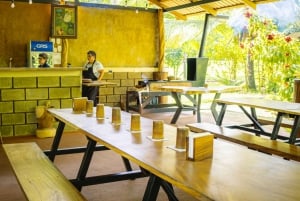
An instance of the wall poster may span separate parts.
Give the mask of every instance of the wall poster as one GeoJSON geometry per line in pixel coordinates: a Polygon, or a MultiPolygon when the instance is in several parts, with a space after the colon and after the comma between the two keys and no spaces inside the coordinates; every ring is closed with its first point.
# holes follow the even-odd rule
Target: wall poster
{"type": "Polygon", "coordinates": [[[76,6],[62,5],[52,5],[51,8],[51,14],[52,24],[51,33],[51,37],[70,38],[77,38],[77,8],[76,6]]]}

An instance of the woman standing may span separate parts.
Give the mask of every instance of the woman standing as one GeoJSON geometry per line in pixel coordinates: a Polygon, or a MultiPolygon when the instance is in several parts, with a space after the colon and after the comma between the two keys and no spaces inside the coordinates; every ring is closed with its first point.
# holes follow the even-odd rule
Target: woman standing
{"type": "MultiPolygon", "coordinates": [[[[104,74],[104,68],[102,64],[98,61],[96,59],[96,55],[95,51],[91,50],[87,52],[87,60],[88,60],[85,64],[83,68],[83,74],[82,74],[84,79],[90,79],[94,81],[98,80],[99,81],[101,80],[104,74]]],[[[96,106],[98,102],[97,97],[99,91],[99,87],[97,86],[84,86],[83,84],[82,89],[82,97],[86,97],[90,100],[93,100],[94,102],[94,106],[96,106]]]]}

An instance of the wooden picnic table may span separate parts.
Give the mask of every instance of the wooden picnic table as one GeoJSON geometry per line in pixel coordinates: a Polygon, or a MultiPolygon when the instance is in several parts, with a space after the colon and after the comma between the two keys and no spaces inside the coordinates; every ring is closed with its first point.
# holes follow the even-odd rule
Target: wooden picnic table
{"type": "Polygon", "coordinates": [[[209,93],[213,93],[215,94],[210,108],[215,119],[218,117],[217,113],[215,100],[219,98],[220,97],[222,93],[230,93],[239,91],[242,89],[238,86],[223,86],[201,87],[196,87],[174,86],[162,86],[161,89],[163,91],[171,92],[177,106],[177,109],[171,121],[171,124],[175,124],[177,121],[180,115],[181,111],[187,108],[182,102],[181,97],[182,94],[186,95],[189,100],[193,105],[197,113],[197,122],[201,122],[201,116],[200,112],[201,108],[201,100],[202,94],[209,93]],[[195,94],[195,97],[190,96],[195,94]]]}
{"type": "Polygon", "coordinates": [[[235,105],[239,107],[253,123],[254,129],[247,128],[242,126],[234,126],[241,129],[242,129],[259,134],[270,136],[273,141],[279,137],[278,133],[282,122],[283,117],[288,117],[293,119],[293,124],[288,142],[292,144],[295,144],[297,134],[299,130],[300,124],[300,103],[288,102],[284,101],[270,100],[261,98],[247,97],[235,97],[233,98],[220,98],[215,101],[222,106],[216,122],[218,126],[221,125],[224,118],[225,112],[228,105],[235,105]],[[274,126],[272,132],[273,133],[269,133],[264,130],[262,126],[259,122],[256,113],[256,109],[263,109],[272,111],[277,113],[277,116],[274,122],[274,126]],[[244,108],[249,107],[250,109],[250,113],[244,108]]]}
{"type": "MultiPolygon", "coordinates": [[[[174,201],[178,200],[172,188],[173,185],[185,191],[200,200],[246,200],[251,201],[286,200],[293,201],[300,200],[300,178],[296,176],[300,174],[299,163],[285,160],[258,152],[221,140],[214,140],[213,154],[212,158],[194,162],[187,160],[185,152],[178,152],[167,147],[174,146],[176,141],[176,127],[164,124],[164,139],[159,141],[153,141],[148,137],[152,135],[152,120],[141,117],[141,133],[130,133],[130,113],[124,112],[121,113],[122,125],[113,125],[111,122],[111,107],[105,107],[105,119],[101,120],[96,120],[95,115],[89,116],[83,113],[81,114],[72,113],[72,109],[49,109],[50,113],[59,120],[59,127],[62,128],[66,123],[81,130],[87,137],[89,141],[86,149],[93,151],[96,143],[101,144],[118,154],[141,167],[144,171],[149,173],[149,180],[144,194],[143,201],[155,201],[157,197],[159,188],[163,187],[168,196],[169,200],[174,201]]],[[[82,181],[84,185],[91,185],[85,177],[85,175],[81,175],[77,180],[82,181]]],[[[107,182],[116,180],[107,177],[107,182]]],[[[95,177],[94,183],[100,177],[95,177]]],[[[59,141],[56,136],[54,141],[59,141]]],[[[51,151],[55,153],[56,149],[51,151]]]]}

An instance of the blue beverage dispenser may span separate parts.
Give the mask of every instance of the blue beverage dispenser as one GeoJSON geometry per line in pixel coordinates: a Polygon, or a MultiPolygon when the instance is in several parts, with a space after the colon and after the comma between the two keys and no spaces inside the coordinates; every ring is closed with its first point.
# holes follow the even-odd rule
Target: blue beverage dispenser
{"type": "Polygon", "coordinates": [[[28,56],[27,63],[28,64],[27,66],[31,68],[38,68],[39,64],[38,59],[38,55],[41,53],[45,53],[48,55],[48,59],[47,63],[51,66],[49,67],[53,67],[53,42],[47,41],[30,41],[28,47],[28,53],[27,51],[28,56]]]}

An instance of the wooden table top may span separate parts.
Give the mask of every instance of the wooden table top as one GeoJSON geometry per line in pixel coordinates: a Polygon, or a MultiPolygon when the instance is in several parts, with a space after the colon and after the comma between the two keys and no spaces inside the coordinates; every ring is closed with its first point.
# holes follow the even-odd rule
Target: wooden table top
{"type": "Polygon", "coordinates": [[[83,82],[82,85],[89,86],[96,86],[111,85],[116,85],[116,83],[103,81],[99,81],[95,80],[97,81],[87,82],[83,82]]]}
{"type": "Polygon", "coordinates": [[[251,201],[288,200],[300,200],[300,163],[292,161],[287,161],[283,159],[260,153],[232,143],[220,140],[214,140],[214,153],[213,158],[195,162],[186,160],[185,152],[178,152],[166,146],[175,146],[176,136],[176,127],[164,124],[165,141],[152,141],[147,136],[152,136],[152,120],[141,117],[141,123],[142,131],[139,133],[132,133],[129,131],[130,127],[130,113],[125,112],[121,112],[122,122],[121,126],[115,126],[111,124],[111,107],[105,107],[105,120],[96,120],[95,114],[91,117],[87,117],[86,114],[74,114],[71,109],[49,109],[49,112],[62,121],[75,127],[83,131],[86,135],[133,162],[163,179],[201,200],[247,200],[251,201]]]}
{"type": "Polygon", "coordinates": [[[221,93],[236,92],[241,90],[242,89],[238,86],[221,86],[203,87],[196,87],[178,86],[163,86],[162,85],[161,90],[171,92],[177,92],[187,94],[194,94],[213,93],[221,93]]]}
{"type": "Polygon", "coordinates": [[[300,115],[300,103],[287,102],[283,101],[271,100],[261,98],[247,97],[236,97],[232,98],[221,98],[216,100],[217,103],[224,103],[229,105],[233,105],[246,106],[256,108],[265,109],[288,114],[300,115]]]}

